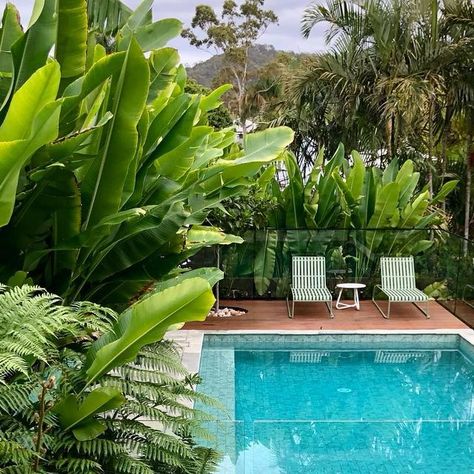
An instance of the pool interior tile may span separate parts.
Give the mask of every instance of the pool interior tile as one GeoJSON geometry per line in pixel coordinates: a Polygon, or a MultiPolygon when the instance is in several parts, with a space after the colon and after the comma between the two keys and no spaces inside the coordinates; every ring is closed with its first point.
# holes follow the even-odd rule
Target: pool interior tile
{"type": "MultiPolygon", "coordinates": [[[[327,370],[327,385],[337,376],[335,352],[373,351],[372,360],[378,359],[389,368],[387,374],[392,374],[398,364],[409,374],[416,374],[410,364],[420,364],[421,370],[426,370],[437,360],[463,359],[467,365],[474,362],[474,347],[457,334],[327,334],[320,335],[243,334],[205,335],[201,359],[202,391],[217,398],[224,405],[225,413],[213,411],[216,420],[206,425],[215,436],[215,445],[225,452],[219,473],[245,474],[320,473],[362,473],[383,472],[389,474],[407,472],[444,474],[448,465],[451,472],[462,474],[474,472],[470,454],[474,449],[474,409],[467,416],[464,407],[454,407],[450,395],[441,390],[438,400],[426,400],[428,413],[434,406],[439,414],[449,419],[428,422],[418,413],[419,419],[378,422],[370,420],[352,424],[335,420],[323,423],[309,420],[272,420],[268,422],[252,418],[253,405],[258,404],[263,416],[272,412],[273,405],[278,401],[289,406],[301,380],[290,371],[280,382],[279,387],[273,398],[261,396],[243,407],[238,397],[265,379],[267,370],[273,371],[271,361],[262,365],[261,372],[236,374],[240,369],[236,367],[247,354],[256,357],[266,352],[285,358],[280,352],[287,352],[301,368],[307,360],[321,371],[327,370]],[[452,445],[453,438],[465,440],[465,446],[447,452],[439,447],[452,445]]],[[[362,370],[354,365],[354,377],[368,377],[371,382],[371,396],[379,400],[384,400],[383,384],[373,384],[374,373],[369,366],[362,370]]],[[[387,407],[381,403],[371,409],[374,416],[384,418],[387,407]]],[[[333,397],[320,398],[322,405],[334,402],[333,397]]],[[[398,405],[400,410],[409,410],[401,401],[398,405]]],[[[471,390],[474,383],[474,371],[473,367],[471,390]]],[[[396,398],[391,405],[397,406],[396,398]]]]}

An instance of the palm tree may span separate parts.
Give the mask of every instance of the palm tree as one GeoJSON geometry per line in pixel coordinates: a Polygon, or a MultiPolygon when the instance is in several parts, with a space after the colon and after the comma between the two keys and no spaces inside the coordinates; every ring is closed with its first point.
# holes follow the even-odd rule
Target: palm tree
{"type": "Polygon", "coordinates": [[[419,2],[371,0],[363,3],[356,1],[328,1],[326,6],[313,4],[306,10],[302,24],[302,33],[307,37],[315,25],[324,21],[330,24],[326,39],[332,46],[331,52],[317,56],[312,81],[305,77],[306,87],[324,87],[333,98],[331,103],[336,104],[336,116],[350,121],[358,132],[358,148],[363,149],[368,145],[378,145],[382,142],[386,151],[386,157],[390,160],[404,143],[416,143],[420,137],[432,136],[425,140],[425,148],[430,152],[433,143],[432,128],[436,97],[443,93],[443,80],[433,71],[421,67],[420,56],[431,54],[425,45],[431,43],[427,40],[431,35],[430,10],[423,10],[419,2]],[[377,136],[378,140],[363,140],[367,136],[377,136]]]}
{"type": "Polygon", "coordinates": [[[452,53],[457,59],[455,67],[447,68],[445,73],[449,87],[447,96],[448,100],[448,106],[446,112],[445,121],[449,123],[453,118],[460,118],[464,125],[466,137],[466,151],[465,166],[466,172],[465,195],[464,230],[464,254],[467,254],[471,220],[471,194],[472,168],[474,160],[473,140],[474,132],[474,4],[469,0],[445,0],[443,12],[443,21],[441,27],[442,33],[452,40],[452,53]]]}

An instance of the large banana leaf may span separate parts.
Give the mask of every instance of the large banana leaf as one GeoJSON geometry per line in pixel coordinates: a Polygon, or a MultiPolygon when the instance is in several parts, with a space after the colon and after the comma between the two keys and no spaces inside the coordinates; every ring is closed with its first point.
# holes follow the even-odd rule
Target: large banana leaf
{"type": "MultiPolygon", "coordinates": [[[[62,166],[51,166],[42,172],[38,172],[31,178],[38,182],[31,192],[26,195],[21,211],[15,214],[14,225],[20,237],[14,242],[6,243],[23,248],[35,247],[36,243],[41,240],[45,232],[51,231],[54,247],[59,248],[80,233],[81,215],[80,191],[72,171],[62,166]]],[[[43,258],[50,254],[37,255],[42,258],[37,263],[51,268],[53,277],[45,279],[49,289],[58,292],[63,292],[67,287],[70,274],[76,262],[77,250],[73,248],[66,250],[59,250],[52,253],[49,261],[43,258]]],[[[29,254],[24,258],[28,259],[33,256],[29,254]]]]}
{"type": "Polygon", "coordinates": [[[12,100],[12,105],[0,129],[0,226],[8,224],[12,214],[20,172],[36,150],[57,137],[60,109],[60,102],[53,102],[59,86],[59,67],[57,63],[53,62],[35,72],[29,80],[17,91],[12,100]]]}
{"type": "Polygon", "coordinates": [[[142,262],[162,246],[166,246],[182,226],[189,214],[185,209],[182,202],[177,201],[168,206],[156,206],[140,216],[121,225],[118,231],[113,234],[109,244],[98,252],[93,265],[97,267],[88,277],[93,281],[101,281],[140,262],[142,262]]]}
{"type": "Polygon", "coordinates": [[[92,384],[102,375],[116,367],[130,361],[134,360],[138,352],[143,346],[160,340],[170,326],[192,320],[204,320],[215,301],[209,282],[201,278],[191,278],[175,286],[168,288],[149,297],[135,304],[119,317],[114,334],[107,334],[97,341],[89,350],[86,368],[87,372],[88,383],[92,384]]]}
{"type": "MultiPolygon", "coordinates": [[[[56,6],[56,0],[36,0],[35,4],[40,12],[36,20],[28,29],[24,35],[18,39],[12,47],[12,51],[14,66],[14,78],[11,89],[12,93],[20,88],[29,78],[33,73],[46,64],[48,56],[54,44],[56,37],[56,25],[57,20],[55,8],[56,6]]],[[[8,102],[4,103],[5,108],[8,102]]]]}
{"type": "Polygon", "coordinates": [[[23,139],[30,135],[33,123],[37,118],[38,112],[42,110],[45,105],[54,101],[58,92],[60,76],[60,71],[58,63],[52,62],[37,71],[33,75],[24,86],[19,89],[13,96],[11,106],[0,128],[0,141],[9,141],[23,139]]]}
{"type": "Polygon", "coordinates": [[[339,216],[337,210],[338,206],[337,195],[337,186],[333,176],[334,170],[338,169],[342,166],[344,159],[344,148],[341,143],[333,156],[324,167],[324,172],[319,181],[318,191],[319,195],[318,208],[316,216],[317,225],[321,228],[334,227],[339,216]]]}
{"type": "Polygon", "coordinates": [[[213,131],[212,127],[206,127],[202,126],[193,128],[190,137],[185,142],[159,157],[155,163],[155,167],[158,174],[178,182],[182,178],[186,175],[193,165],[195,158],[198,153],[198,150],[213,131]]]}
{"type": "Polygon", "coordinates": [[[163,281],[159,282],[154,286],[153,291],[155,292],[162,291],[168,288],[175,286],[185,280],[193,278],[201,278],[207,280],[211,287],[212,287],[224,278],[224,273],[220,270],[216,268],[209,268],[203,267],[195,270],[185,271],[170,279],[163,281]]]}
{"type": "Polygon", "coordinates": [[[58,131],[60,108],[60,103],[51,103],[44,107],[38,115],[33,125],[31,135],[23,140],[7,141],[0,141],[0,227],[8,224],[12,215],[15,202],[17,188],[20,173],[23,167],[35,152],[42,146],[56,138],[58,131]]]}
{"type": "Polygon", "coordinates": [[[55,47],[55,56],[61,66],[61,76],[69,81],[81,75],[85,72],[87,45],[87,5],[86,0],[58,0],[58,16],[57,39],[55,47]]]}
{"type": "Polygon", "coordinates": [[[13,71],[13,62],[11,52],[11,46],[24,34],[19,23],[19,13],[13,4],[7,3],[3,14],[0,32],[0,104],[4,101],[10,87],[13,71]]]}
{"type": "Polygon", "coordinates": [[[118,389],[111,387],[101,387],[89,392],[82,403],[80,403],[77,396],[70,395],[52,409],[58,415],[60,423],[64,430],[72,430],[76,438],[80,441],[87,441],[95,438],[105,431],[106,427],[104,423],[94,419],[94,415],[112,410],[120,407],[126,400],[118,389]]]}
{"type": "Polygon", "coordinates": [[[134,32],[126,30],[127,26],[126,24],[122,30],[123,36],[119,42],[119,50],[126,50],[133,36],[137,40],[142,50],[146,52],[164,47],[170,40],[178,36],[181,32],[182,28],[182,24],[180,20],[169,18],[171,19],[165,19],[137,28],[134,32]]]}
{"type": "Polygon", "coordinates": [[[117,32],[127,21],[133,12],[126,4],[119,0],[87,0],[89,28],[101,32],[107,35],[111,35],[117,32]]]}
{"type": "Polygon", "coordinates": [[[265,233],[265,237],[263,241],[259,243],[258,249],[255,257],[254,266],[254,280],[256,289],[259,295],[264,295],[269,287],[274,275],[274,272],[276,260],[276,250],[278,242],[278,235],[277,231],[267,230],[265,233]]]}
{"type": "Polygon", "coordinates": [[[403,165],[398,173],[395,178],[395,182],[399,183],[400,188],[400,192],[399,203],[400,208],[404,208],[412,198],[414,192],[418,184],[420,175],[416,172],[414,172],[414,166],[412,160],[407,160],[403,165]]]}
{"type": "Polygon", "coordinates": [[[122,195],[129,167],[134,158],[138,142],[137,126],[143,112],[148,94],[149,70],[147,63],[136,41],[132,40],[123,65],[121,73],[112,86],[112,109],[113,117],[108,126],[104,145],[99,155],[90,168],[82,186],[86,210],[84,220],[85,228],[100,221],[104,217],[119,210],[122,200],[122,195]]]}
{"type": "Polygon", "coordinates": [[[223,231],[215,227],[203,226],[194,225],[187,233],[186,238],[186,249],[193,249],[197,247],[200,249],[205,246],[220,245],[226,245],[239,244],[243,243],[243,239],[238,236],[224,233],[223,231]]]}
{"type": "Polygon", "coordinates": [[[233,160],[221,160],[204,172],[201,181],[200,186],[203,192],[207,194],[214,192],[220,189],[224,183],[228,187],[238,185],[242,182],[242,178],[255,175],[263,165],[269,163],[277,158],[293,140],[294,133],[289,127],[279,127],[248,135],[244,145],[243,156],[233,160]]]}
{"type": "Polygon", "coordinates": [[[338,171],[333,171],[333,177],[341,193],[341,203],[345,212],[346,216],[345,223],[345,228],[349,228],[349,223],[353,224],[355,228],[363,228],[364,226],[359,214],[359,204],[356,197],[353,193],[347,182],[341,177],[338,171]]]}
{"type": "MultiPolygon", "coordinates": [[[[380,188],[377,193],[374,213],[368,223],[368,229],[385,229],[390,227],[394,214],[397,210],[398,202],[400,191],[400,187],[398,183],[392,182],[380,188]]],[[[373,255],[377,249],[383,238],[384,234],[379,231],[371,231],[367,233],[367,247],[369,255],[373,255]]]]}
{"type": "Polygon", "coordinates": [[[175,88],[175,81],[180,58],[177,50],[167,47],[152,52],[150,56],[149,61],[151,72],[150,88],[148,100],[148,104],[153,101],[154,114],[158,114],[162,109],[170,98],[175,88]]]}
{"type": "Polygon", "coordinates": [[[286,228],[291,229],[297,229],[304,228],[306,223],[304,205],[304,187],[303,178],[297,163],[296,157],[287,151],[284,158],[288,176],[288,184],[282,193],[286,214],[285,218],[286,228]]]}

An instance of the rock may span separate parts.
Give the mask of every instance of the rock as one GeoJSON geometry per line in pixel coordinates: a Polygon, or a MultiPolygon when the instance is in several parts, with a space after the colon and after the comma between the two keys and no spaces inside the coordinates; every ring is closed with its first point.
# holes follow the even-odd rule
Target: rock
{"type": "Polygon", "coordinates": [[[209,313],[209,317],[228,318],[241,316],[245,314],[245,311],[239,311],[234,309],[228,308],[221,308],[217,311],[213,308],[209,313]]]}

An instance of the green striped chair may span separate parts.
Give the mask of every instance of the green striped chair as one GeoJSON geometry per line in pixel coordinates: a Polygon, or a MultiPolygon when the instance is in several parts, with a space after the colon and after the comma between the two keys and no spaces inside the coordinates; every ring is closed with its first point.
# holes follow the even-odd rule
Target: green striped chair
{"type": "Polygon", "coordinates": [[[321,256],[292,256],[292,285],[290,286],[291,302],[291,309],[289,298],[287,296],[287,306],[289,319],[294,317],[294,312],[295,302],[325,302],[332,319],[334,317],[332,309],[332,295],[326,285],[326,265],[325,258],[321,256]]]}
{"type": "Polygon", "coordinates": [[[381,285],[374,285],[372,300],[385,319],[389,319],[390,315],[391,302],[407,302],[415,304],[420,311],[422,311],[426,318],[429,318],[429,297],[416,287],[414,261],[413,256],[408,257],[383,257],[380,259],[381,281],[381,285]],[[375,294],[378,289],[388,297],[388,309],[386,315],[377,303],[375,299],[375,294]],[[426,310],[417,304],[419,303],[426,303],[426,310]]]}

